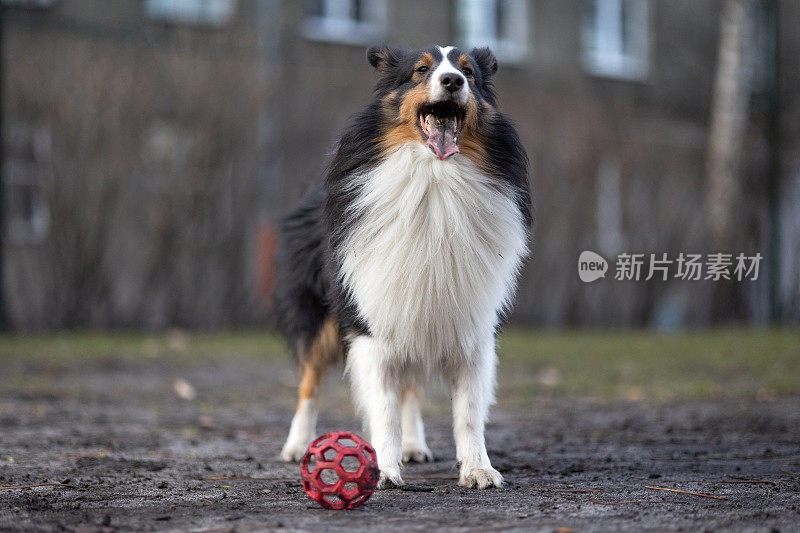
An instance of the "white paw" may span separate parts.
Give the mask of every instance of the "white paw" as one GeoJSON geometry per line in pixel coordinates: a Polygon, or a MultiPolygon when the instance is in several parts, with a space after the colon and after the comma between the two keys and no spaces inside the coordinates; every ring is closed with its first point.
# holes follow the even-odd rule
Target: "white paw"
{"type": "Polygon", "coordinates": [[[280,456],[283,461],[290,462],[299,462],[307,451],[309,442],[287,440],[281,452],[280,456]]]}
{"type": "Polygon", "coordinates": [[[382,469],[380,473],[380,478],[377,487],[379,489],[389,489],[398,487],[403,485],[404,483],[398,469],[382,469]]]}
{"type": "Polygon", "coordinates": [[[421,463],[433,461],[433,456],[429,448],[425,445],[419,445],[415,443],[411,444],[404,444],[402,450],[402,458],[403,462],[414,462],[421,463]]]}
{"type": "Polygon", "coordinates": [[[503,483],[503,479],[502,475],[490,466],[481,466],[470,468],[462,467],[460,475],[459,484],[461,487],[483,489],[493,487],[501,487],[503,483]]]}

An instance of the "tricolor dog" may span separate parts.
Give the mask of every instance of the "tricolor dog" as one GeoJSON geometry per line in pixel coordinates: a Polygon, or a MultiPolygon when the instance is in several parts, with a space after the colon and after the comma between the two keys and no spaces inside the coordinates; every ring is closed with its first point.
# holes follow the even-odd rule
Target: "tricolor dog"
{"type": "Polygon", "coordinates": [[[531,216],[527,158],[516,131],[499,110],[493,84],[498,63],[489,48],[475,49],[468,53],[451,46],[410,51],[382,45],[370,47],[367,56],[378,77],[373,101],[354,115],[342,135],[322,179],[281,222],[276,307],[284,331],[301,367],[299,402],[281,457],[289,462],[299,460],[316,434],[319,383],[326,368],[344,358],[353,396],[378,460],[382,487],[402,484],[401,462],[431,460],[420,412],[420,389],[435,377],[443,377],[451,392],[455,442],[461,486],[483,488],[502,485],[502,477],[492,466],[485,447],[484,427],[495,392],[495,332],[511,301],[521,263],[526,254],[531,216]]]}

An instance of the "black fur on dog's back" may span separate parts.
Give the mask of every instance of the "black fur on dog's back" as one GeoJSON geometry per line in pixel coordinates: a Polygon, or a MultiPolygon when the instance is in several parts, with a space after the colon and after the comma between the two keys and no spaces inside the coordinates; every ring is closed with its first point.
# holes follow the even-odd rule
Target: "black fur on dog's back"
{"type": "Polygon", "coordinates": [[[324,259],[328,236],[322,222],[322,212],[325,193],[320,183],[307,192],[295,209],[279,221],[278,253],[276,263],[277,285],[274,296],[274,305],[280,329],[290,343],[294,355],[300,359],[310,345],[330,312],[328,283],[323,271],[324,259]]]}
{"type": "Polygon", "coordinates": [[[337,327],[343,330],[366,332],[366,326],[358,317],[355,309],[337,282],[333,266],[336,262],[329,259],[331,240],[336,241],[340,236],[340,231],[336,231],[337,222],[345,219],[344,209],[359,191],[336,188],[339,196],[329,194],[330,184],[343,180],[350,174],[379,158],[378,140],[381,130],[378,123],[379,112],[374,103],[352,116],[337,145],[334,155],[325,172],[327,182],[318,182],[306,193],[296,207],[279,221],[279,235],[277,263],[277,288],[273,297],[280,330],[289,341],[293,353],[302,361],[304,354],[320,330],[326,318],[334,315],[337,319],[337,327]]]}

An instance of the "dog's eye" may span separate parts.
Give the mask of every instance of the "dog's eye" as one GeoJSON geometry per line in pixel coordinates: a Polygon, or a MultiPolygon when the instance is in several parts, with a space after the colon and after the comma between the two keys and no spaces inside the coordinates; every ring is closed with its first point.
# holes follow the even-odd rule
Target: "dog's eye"
{"type": "Polygon", "coordinates": [[[473,75],[473,70],[469,67],[464,67],[462,70],[465,76],[470,77],[473,75]]]}
{"type": "Polygon", "coordinates": [[[428,72],[429,68],[426,66],[421,66],[416,69],[417,72],[422,73],[428,72]]]}

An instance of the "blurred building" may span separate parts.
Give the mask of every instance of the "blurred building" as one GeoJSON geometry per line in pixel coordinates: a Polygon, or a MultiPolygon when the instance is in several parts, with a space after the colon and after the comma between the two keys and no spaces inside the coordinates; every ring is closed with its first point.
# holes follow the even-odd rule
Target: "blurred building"
{"type": "Polygon", "coordinates": [[[797,69],[800,6],[788,0],[748,2],[742,80],[746,88],[746,116],[738,174],[742,198],[734,213],[737,231],[730,252],[763,253],[760,280],[728,287],[734,296],[720,301],[716,284],[698,281],[612,281],[583,284],[576,275],[579,252],[593,249],[613,262],[618,253],[714,252],[705,212],[707,151],[724,3],[714,0],[310,0],[120,0],[91,3],[74,0],[3,0],[3,298],[10,325],[20,329],[73,326],[213,326],[259,322],[268,318],[275,217],[290,207],[322,172],[328,154],[347,117],[370,99],[374,76],[365,58],[365,45],[380,41],[414,48],[433,44],[490,45],[500,61],[497,85],[502,109],[514,119],[531,158],[535,203],[533,255],[523,275],[514,320],[547,325],[655,325],[664,328],[706,324],[720,318],[763,322],[778,314],[795,322],[800,316],[800,75],[797,69]]]}

